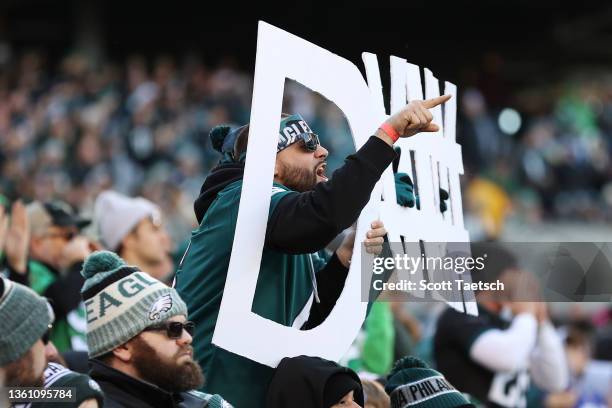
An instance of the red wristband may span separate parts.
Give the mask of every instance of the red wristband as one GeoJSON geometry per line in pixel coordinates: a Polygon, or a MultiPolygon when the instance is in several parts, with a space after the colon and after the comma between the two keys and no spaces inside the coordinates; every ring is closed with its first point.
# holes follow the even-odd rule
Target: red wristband
{"type": "Polygon", "coordinates": [[[400,134],[391,126],[387,123],[383,123],[379,128],[391,138],[393,142],[395,142],[400,138],[400,134]]]}

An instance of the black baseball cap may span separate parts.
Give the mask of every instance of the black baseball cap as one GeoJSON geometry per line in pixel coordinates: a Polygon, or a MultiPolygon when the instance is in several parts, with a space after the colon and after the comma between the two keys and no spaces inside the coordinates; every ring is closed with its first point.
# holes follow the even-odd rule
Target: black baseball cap
{"type": "Polygon", "coordinates": [[[44,202],[43,206],[50,217],[53,225],[61,227],[75,227],[79,230],[87,226],[91,223],[91,220],[83,218],[74,213],[71,207],[66,203],[59,201],[52,202],[44,202]]]}

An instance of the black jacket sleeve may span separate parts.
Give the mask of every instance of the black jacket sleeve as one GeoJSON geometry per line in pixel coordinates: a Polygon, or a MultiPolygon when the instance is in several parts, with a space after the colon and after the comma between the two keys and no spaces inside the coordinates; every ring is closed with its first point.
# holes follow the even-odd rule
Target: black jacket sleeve
{"type": "MultiPolygon", "coordinates": [[[[335,252],[324,268],[319,271],[316,275],[317,286],[320,302],[319,304],[313,299],[308,320],[303,325],[300,330],[308,330],[318,326],[326,319],[336,303],[344,287],[349,268],[343,267],[335,252]]],[[[384,273],[379,276],[373,275],[371,281],[368,301],[367,314],[369,314],[372,305],[378,298],[382,291],[374,290],[373,279],[379,279],[386,283],[395,270],[394,268],[388,269],[386,267],[384,273]]],[[[379,256],[384,258],[393,256],[389,245],[387,236],[385,235],[384,240],[383,251],[379,256]]]]}
{"type": "Polygon", "coordinates": [[[319,271],[316,275],[317,285],[320,303],[313,299],[308,320],[304,324],[300,330],[309,330],[321,324],[327,317],[335,305],[344,287],[346,278],[348,274],[348,268],[344,267],[335,253],[334,253],[324,268],[319,271]]]}
{"type": "Polygon", "coordinates": [[[7,260],[4,261],[7,278],[12,281],[22,284],[29,287],[29,264],[30,263],[26,262],[26,272],[22,274],[16,271],[10,264],[7,260]]]}
{"type": "Polygon", "coordinates": [[[271,249],[292,254],[311,253],[323,248],[337,235],[356,221],[361,211],[368,201],[373,188],[385,169],[391,164],[396,155],[395,151],[383,141],[373,136],[354,154],[347,157],[343,166],[334,172],[329,181],[317,184],[313,191],[288,194],[280,200],[268,220],[266,235],[266,246],[271,249]]]}
{"type": "Polygon", "coordinates": [[[84,283],[84,279],[80,272],[82,268],[83,262],[77,262],[69,268],[65,277],[57,279],[56,281],[49,285],[42,295],[50,299],[56,318],[65,316],[79,305],[81,301],[81,295],[80,291],[84,283]]]}

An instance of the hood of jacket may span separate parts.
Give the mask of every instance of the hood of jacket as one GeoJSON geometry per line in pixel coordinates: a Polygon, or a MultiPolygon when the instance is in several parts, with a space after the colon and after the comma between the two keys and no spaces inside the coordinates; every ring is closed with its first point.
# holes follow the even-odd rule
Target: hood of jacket
{"type": "MultiPolygon", "coordinates": [[[[347,375],[360,384],[360,379],[354,371],[330,361],[315,357],[300,356],[292,358],[283,358],[276,369],[268,389],[266,404],[266,408],[282,408],[286,407],[299,408],[329,408],[324,405],[324,398],[325,388],[330,378],[336,375],[347,375]]],[[[355,400],[360,406],[364,406],[363,393],[360,389],[354,393],[355,400]]]]}

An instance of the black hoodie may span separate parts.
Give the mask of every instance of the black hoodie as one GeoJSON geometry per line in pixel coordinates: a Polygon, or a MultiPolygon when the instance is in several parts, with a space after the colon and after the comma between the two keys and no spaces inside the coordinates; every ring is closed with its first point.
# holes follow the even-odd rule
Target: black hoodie
{"type": "MultiPolygon", "coordinates": [[[[299,356],[292,358],[283,358],[277,368],[268,388],[266,403],[266,408],[330,408],[331,404],[326,406],[324,401],[326,388],[332,378],[337,379],[339,375],[357,383],[361,388],[361,383],[356,373],[331,361],[325,360],[318,357],[299,356]]],[[[359,388],[353,395],[356,402],[363,407],[364,403],[363,390],[359,388]]],[[[339,399],[332,404],[338,403],[339,399]]]]}

